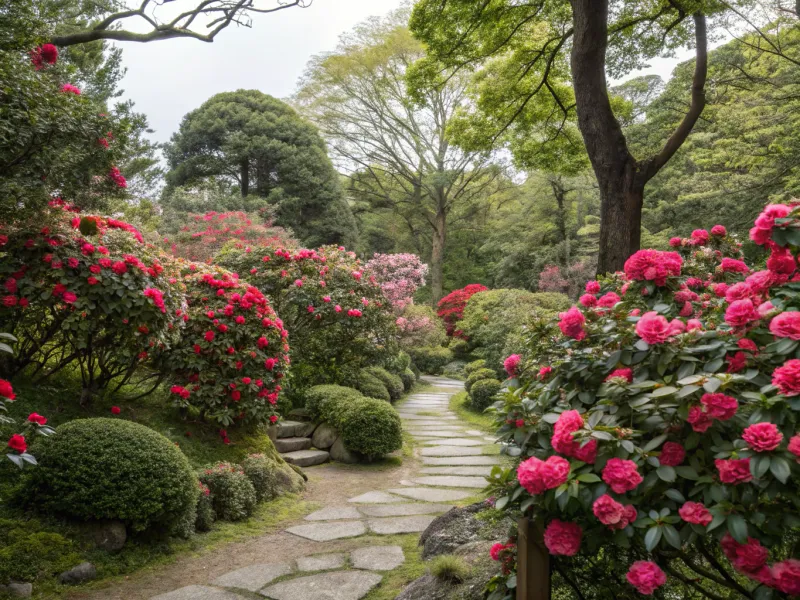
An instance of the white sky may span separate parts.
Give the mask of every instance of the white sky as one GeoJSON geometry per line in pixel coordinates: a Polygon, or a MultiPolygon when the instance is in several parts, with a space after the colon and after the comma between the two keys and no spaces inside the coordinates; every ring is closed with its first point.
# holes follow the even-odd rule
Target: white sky
{"type": "MultiPolygon", "coordinates": [[[[239,89],[257,89],[279,98],[285,98],[292,94],[309,58],[313,55],[334,49],[340,35],[370,16],[383,15],[400,6],[402,0],[314,0],[309,8],[292,8],[272,14],[254,15],[252,28],[232,26],[220,32],[212,44],[189,39],[161,41],[141,44],[123,42],[123,62],[128,71],[121,85],[125,90],[124,98],[133,100],[137,111],[146,114],[155,132],[152,137],[159,142],[168,141],[183,116],[217,93],[239,89]]],[[[657,73],[667,80],[676,63],[691,57],[692,51],[687,49],[674,59],[657,59],[642,73],[657,73]]]]}

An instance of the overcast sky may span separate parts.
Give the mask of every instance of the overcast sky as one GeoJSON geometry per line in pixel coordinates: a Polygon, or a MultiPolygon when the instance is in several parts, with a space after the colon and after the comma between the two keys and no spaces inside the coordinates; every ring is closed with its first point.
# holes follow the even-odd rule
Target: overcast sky
{"type": "MultiPolygon", "coordinates": [[[[370,16],[383,15],[400,6],[402,0],[314,0],[309,8],[292,8],[268,15],[254,15],[252,28],[232,26],[218,34],[215,42],[209,44],[194,40],[168,40],[142,44],[130,43],[121,44],[127,74],[122,83],[127,98],[135,102],[136,110],[147,115],[156,141],[165,142],[176,131],[183,116],[217,93],[239,89],[257,89],[279,98],[284,98],[292,94],[309,58],[313,55],[334,49],[340,35],[370,16]]],[[[678,59],[654,61],[652,67],[644,72],[655,72],[667,79],[678,59]]],[[[686,51],[678,57],[682,61],[691,56],[691,51],[686,51]]]]}

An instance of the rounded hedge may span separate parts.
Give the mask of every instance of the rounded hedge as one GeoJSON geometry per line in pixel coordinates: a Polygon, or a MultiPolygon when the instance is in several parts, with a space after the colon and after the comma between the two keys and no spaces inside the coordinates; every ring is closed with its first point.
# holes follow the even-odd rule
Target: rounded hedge
{"type": "Polygon", "coordinates": [[[437,346],[435,347],[426,347],[410,348],[408,351],[414,363],[419,370],[427,374],[440,374],[443,366],[453,360],[453,352],[447,348],[437,346]]]}
{"type": "Polygon", "coordinates": [[[405,351],[401,351],[386,361],[385,368],[391,373],[402,375],[403,372],[411,366],[411,357],[405,351]]]}
{"type": "Polygon", "coordinates": [[[276,460],[263,454],[251,454],[242,462],[242,470],[254,487],[258,501],[264,501],[273,499],[280,495],[283,491],[296,492],[302,488],[302,478],[287,464],[276,460]]]}
{"type": "Polygon", "coordinates": [[[405,370],[405,372],[401,373],[400,377],[404,386],[405,391],[410,391],[417,380],[417,377],[413,371],[410,368],[405,370]]]}
{"type": "Polygon", "coordinates": [[[311,417],[318,420],[326,420],[334,404],[346,404],[362,398],[362,394],[357,390],[347,387],[336,385],[320,385],[307,389],[304,395],[306,408],[309,412],[311,417]],[[331,409],[328,408],[330,402],[331,409]]]}
{"type": "Polygon", "coordinates": [[[80,520],[119,519],[133,530],[140,531],[155,526],[171,528],[195,508],[197,481],[187,459],[179,449],[165,437],[142,425],[128,421],[106,418],[74,420],[58,427],[54,435],[39,440],[34,447],[39,466],[30,470],[21,492],[21,497],[25,503],[42,511],[80,520]]]}
{"type": "Polygon", "coordinates": [[[445,365],[442,371],[442,374],[447,377],[462,379],[465,377],[464,369],[466,365],[464,361],[456,359],[445,365]]]}
{"type": "Polygon", "coordinates": [[[482,379],[475,382],[472,386],[470,393],[471,404],[474,409],[482,411],[493,404],[494,397],[500,390],[502,386],[501,382],[495,379],[482,379]]]}
{"type": "Polygon", "coordinates": [[[200,481],[209,488],[214,511],[218,519],[229,521],[238,521],[249,517],[254,511],[257,501],[257,496],[255,488],[240,466],[220,461],[200,474],[200,481]]]}
{"type": "Polygon", "coordinates": [[[479,369],[485,368],[487,363],[485,359],[479,359],[469,363],[464,367],[464,371],[467,376],[471,375],[471,374],[479,369]]]}
{"type": "Polygon", "coordinates": [[[380,367],[370,367],[364,370],[381,381],[385,386],[390,395],[390,399],[393,401],[401,398],[404,390],[402,379],[398,376],[380,367]]]}
{"type": "Polygon", "coordinates": [[[474,371],[469,375],[465,384],[465,388],[469,393],[473,385],[477,382],[481,380],[492,379],[496,379],[496,374],[493,369],[485,368],[481,368],[474,371]]]}
{"type": "Polygon", "coordinates": [[[372,398],[362,398],[351,404],[339,417],[337,426],[347,449],[363,454],[370,459],[390,453],[402,447],[402,429],[400,417],[395,409],[388,403],[372,398]]]}
{"type": "Polygon", "coordinates": [[[371,373],[362,369],[359,373],[356,388],[365,396],[391,402],[391,395],[383,382],[371,373]]]}

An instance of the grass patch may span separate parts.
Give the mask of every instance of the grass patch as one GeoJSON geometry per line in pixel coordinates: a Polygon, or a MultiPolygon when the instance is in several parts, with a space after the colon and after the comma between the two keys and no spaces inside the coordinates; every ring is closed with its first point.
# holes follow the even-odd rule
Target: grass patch
{"type": "Polygon", "coordinates": [[[460,583],[468,577],[470,572],[470,568],[462,558],[454,555],[440,555],[431,560],[430,565],[430,571],[433,576],[440,580],[451,583],[460,583]]]}
{"type": "Polygon", "coordinates": [[[455,394],[450,400],[449,405],[450,410],[456,413],[460,419],[472,425],[477,429],[485,431],[488,433],[494,433],[495,429],[493,416],[489,414],[478,412],[472,409],[470,405],[470,400],[466,391],[455,394]]]}
{"type": "Polygon", "coordinates": [[[430,416],[437,417],[442,416],[442,413],[437,411],[419,411],[414,414],[416,414],[420,416],[430,416]]]}
{"type": "Polygon", "coordinates": [[[393,600],[409,583],[425,574],[426,568],[421,555],[422,550],[418,544],[419,533],[388,536],[382,536],[374,543],[382,545],[397,545],[402,548],[406,559],[402,565],[386,574],[382,583],[368,594],[364,600],[393,600]]]}

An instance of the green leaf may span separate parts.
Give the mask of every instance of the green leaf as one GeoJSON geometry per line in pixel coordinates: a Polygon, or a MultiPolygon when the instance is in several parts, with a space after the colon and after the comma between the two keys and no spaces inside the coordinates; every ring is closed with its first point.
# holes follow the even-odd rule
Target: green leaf
{"type": "Polygon", "coordinates": [[[729,532],[738,543],[746,543],[748,538],[748,529],[746,521],[741,515],[735,514],[729,514],[727,521],[727,527],[729,532]]]}
{"type": "Polygon", "coordinates": [[[649,452],[654,450],[660,446],[668,437],[665,433],[654,438],[647,443],[643,448],[643,452],[649,452]]]}
{"type": "Polygon", "coordinates": [[[718,371],[722,366],[724,362],[722,358],[718,358],[708,362],[704,367],[704,371],[708,373],[713,373],[718,371]]]}
{"type": "Polygon", "coordinates": [[[711,377],[703,385],[704,390],[709,393],[714,393],[722,386],[722,381],[715,377],[711,377]]]}
{"type": "Polygon", "coordinates": [[[594,483],[602,481],[600,477],[592,473],[587,473],[585,474],[578,475],[576,479],[581,482],[588,483],[594,483]]]}
{"type": "Polygon", "coordinates": [[[682,493],[678,489],[671,488],[665,492],[665,495],[672,500],[679,503],[683,503],[687,501],[686,500],[682,493]]]}
{"type": "Polygon", "coordinates": [[[649,345],[645,340],[641,339],[633,345],[636,349],[643,352],[648,350],[649,349],[649,345]]]}
{"type": "Polygon", "coordinates": [[[507,505],[509,501],[509,497],[507,496],[503,496],[496,501],[495,506],[496,509],[501,510],[507,505]]]}
{"type": "Polygon", "coordinates": [[[645,536],[645,544],[647,551],[652,552],[656,548],[661,539],[662,535],[662,529],[658,526],[649,529],[645,536]]]}
{"type": "Polygon", "coordinates": [[[671,395],[677,392],[677,388],[670,386],[666,386],[655,389],[650,395],[655,398],[658,397],[662,397],[671,395]]]}
{"type": "Polygon", "coordinates": [[[685,479],[692,480],[696,480],[700,478],[697,472],[693,467],[687,466],[679,466],[675,468],[677,475],[685,479]]]}
{"type": "Polygon", "coordinates": [[[686,385],[680,390],[676,396],[677,399],[682,399],[692,394],[701,389],[698,385],[686,385]]]}
{"type": "Polygon", "coordinates": [[[766,455],[752,457],[750,465],[751,467],[751,473],[755,479],[761,479],[769,470],[771,461],[770,456],[766,455]]]}
{"type": "Polygon", "coordinates": [[[769,470],[780,482],[785,484],[791,474],[791,468],[789,463],[784,458],[777,456],[773,456],[770,461],[769,470]]]}
{"type": "Polygon", "coordinates": [[[682,545],[680,535],[676,529],[671,525],[665,525],[663,528],[663,535],[668,544],[672,546],[677,549],[680,549],[682,545]]]}
{"type": "Polygon", "coordinates": [[[662,480],[670,483],[676,481],[676,473],[675,468],[668,466],[661,465],[657,470],[658,477],[662,480]]]}

